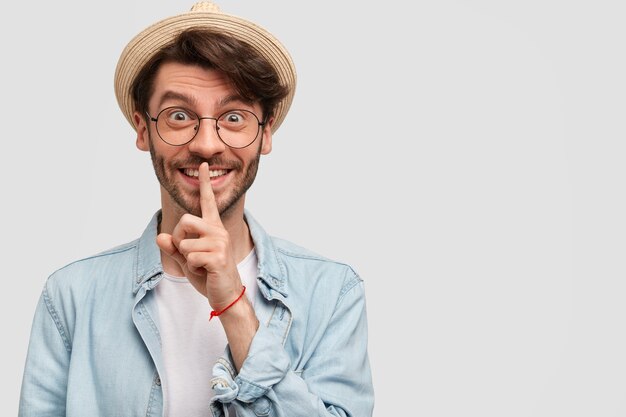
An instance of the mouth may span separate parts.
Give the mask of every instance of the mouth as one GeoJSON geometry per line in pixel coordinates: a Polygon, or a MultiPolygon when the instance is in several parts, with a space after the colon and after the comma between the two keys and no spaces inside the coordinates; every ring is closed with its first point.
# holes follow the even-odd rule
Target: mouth
{"type": "MultiPolygon", "coordinates": [[[[191,178],[196,178],[196,180],[199,176],[199,170],[197,169],[189,168],[185,168],[180,170],[184,175],[191,178]]],[[[210,179],[218,178],[227,174],[231,171],[229,170],[223,169],[220,169],[216,170],[209,170],[210,179]]]]}

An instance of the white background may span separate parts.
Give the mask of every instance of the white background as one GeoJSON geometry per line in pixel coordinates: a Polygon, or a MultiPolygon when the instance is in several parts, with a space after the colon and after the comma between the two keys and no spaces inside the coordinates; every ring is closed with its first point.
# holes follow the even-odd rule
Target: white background
{"type": "MultiPolygon", "coordinates": [[[[369,345],[375,383],[377,416],[622,416],[626,414],[625,252],[626,106],[626,8],[621,1],[532,0],[522,1],[329,1],[301,2],[282,0],[237,2],[221,0],[222,10],[256,21],[274,33],[290,50],[298,68],[299,86],[290,114],[274,138],[274,152],[262,160],[259,177],[248,197],[248,206],[268,231],[355,266],[366,282],[370,331],[369,345]]],[[[129,39],[153,21],[189,9],[192,2],[138,1],[81,2],[71,1],[8,2],[2,9],[1,123],[2,255],[4,285],[0,302],[2,325],[2,415],[15,415],[32,314],[47,275],[64,264],[137,237],[159,204],[157,184],[147,155],[135,149],[133,132],[118,109],[113,92],[113,74],[119,54],[129,39]]]]}

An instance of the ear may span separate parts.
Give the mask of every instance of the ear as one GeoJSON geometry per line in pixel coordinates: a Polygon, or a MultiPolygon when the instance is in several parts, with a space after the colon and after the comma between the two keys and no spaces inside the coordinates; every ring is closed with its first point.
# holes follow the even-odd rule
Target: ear
{"type": "Polygon", "coordinates": [[[136,145],[139,150],[145,151],[149,151],[149,139],[148,126],[145,117],[138,111],[134,111],[133,118],[136,129],[137,135],[136,141],[136,145]]]}
{"type": "Polygon", "coordinates": [[[272,130],[271,128],[274,122],[274,118],[270,118],[267,123],[263,126],[263,130],[261,152],[262,155],[266,155],[270,153],[272,149],[272,130]]]}

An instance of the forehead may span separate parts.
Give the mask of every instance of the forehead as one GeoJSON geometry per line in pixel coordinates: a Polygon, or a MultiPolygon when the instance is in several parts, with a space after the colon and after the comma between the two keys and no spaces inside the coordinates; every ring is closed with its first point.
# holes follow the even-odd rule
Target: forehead
{"type": "Polygon", "coordinates": [[[165,91],[172,89],[179,89],[192,91],[220,91],[233,89],[229,79],[222,73],[216,70],[203,68],[197,65],[193,65],[170,62],[166,62],[159,67],[154,80],[153,91],[153,96],[156,96],[165,91]]]}
{"type": "Polygon", "coordinates": [[[227,100],[231,102],[240,100],[229,78],[219,70],[203,68],[197,65],[184,64],[173,62],[166,62],[159,67],[154,80],[153,90],[150,100],[151,105],[161,106],[165,103],[183,104],[197,106],[216,105],[227,100]]]}

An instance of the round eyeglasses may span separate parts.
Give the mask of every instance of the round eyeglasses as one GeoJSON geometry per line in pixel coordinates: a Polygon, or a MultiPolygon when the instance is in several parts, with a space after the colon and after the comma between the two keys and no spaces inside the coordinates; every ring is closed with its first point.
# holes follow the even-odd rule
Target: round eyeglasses
{"type": "Polygon", "coordinates": [[[232,148],[239,149],[244,148],[252,144],[258,136],[259,132],[266,122],[260,122],[257,116],[249,110],[237,109],[227,111],[217,117],[201,117],[191,110],[180,107],[167,107],[160,111],[156,118],[145,112],[150,120],[156,123],[156,129],[159,136],[165,143],[174,146],[181,146],[193,141],[199,130],[201,119],[210,119],[215,121],[215,128],[218,136],[223,143],[232,148]]]}

